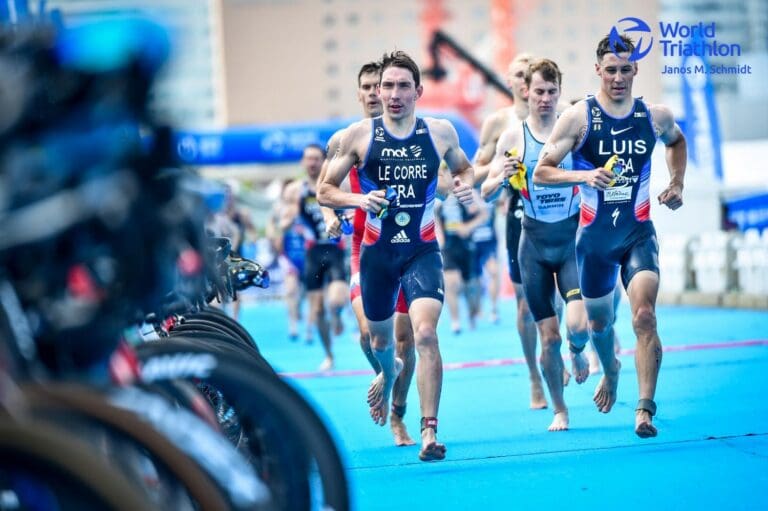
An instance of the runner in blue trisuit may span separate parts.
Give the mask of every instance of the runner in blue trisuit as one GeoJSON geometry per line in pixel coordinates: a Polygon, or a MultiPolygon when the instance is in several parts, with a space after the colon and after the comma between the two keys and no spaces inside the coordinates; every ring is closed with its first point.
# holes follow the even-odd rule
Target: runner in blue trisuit
{"type": "Polygon", "coordinates": [[[682,194],[687,152],[685,139],[669,108],[662,105],[651,105],[632,97],[632,84],[639,65],[629,59],[635,44],[627,37],[622,35],[622,42],[613,46],[607,36],[598,43],[596,71],[602,82],[596,96],[578,102],[562,114],[541,154],[534,176],[534,184],[569,186],[578,183],[582,197],[581,215],[576,244],[582,294],[586,304],[591,333],[605,372],[593,397],[599,411],[607,414],[615,404],[620,366],[613,349],[613,291],[619,272],[629,299],[633,327],[637,340],[635,359],[639,386],[639,399],[635,415],[635,433],[643,438],[656,436],[657,430],[653,423],[656,407],[654,400],[662,353],[655,308],[659,285],[658,248],[655,231],[650,218],[650,159],[657,139],[665,144],[666,160],[670,175],[670,184],[658,197],[658,201],[673,210],[682,206],[682,194]],[[575,171],[563,170],[556,166],[572,151],[575,171]]]}

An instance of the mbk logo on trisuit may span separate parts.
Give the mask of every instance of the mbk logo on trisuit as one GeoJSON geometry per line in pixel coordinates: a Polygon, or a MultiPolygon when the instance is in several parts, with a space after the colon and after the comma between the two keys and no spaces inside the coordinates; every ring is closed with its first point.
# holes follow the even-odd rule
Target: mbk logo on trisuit
{"type": "Polygon", "coordinates": [[[408,151],[406,147],[402,147],[398,149],[388,148],[383,148],[381,152],[381,157],[388,157],[405,158],[409,157],[408,151]]]}

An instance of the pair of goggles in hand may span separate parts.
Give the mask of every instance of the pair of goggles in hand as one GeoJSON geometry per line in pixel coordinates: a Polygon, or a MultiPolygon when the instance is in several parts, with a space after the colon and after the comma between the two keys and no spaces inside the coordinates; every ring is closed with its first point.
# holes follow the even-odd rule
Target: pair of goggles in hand
{"type": "Polygon", "coordinates": [[[385,219],[389,216],[390,210],[395,210],[400,207],[398,194],[394,188],[387,185],[385,193],[385,198],[389,203],[389,205],[384,207],[377,213],[370,213],[372,219],[375,215],[375,217],[381,220],[385,219]]]}
{"type": "MultiPolygon", "coordinates": [[[[624,165],[623,161],[619,161],[618,155],[614,154],[607,161],[604,166],[605,169],[611,172],[616,176],[622,175],[624,171],[624,165]]],[[[615,178],[607,185],[610,187],[617,183],[615,178]]]]}
{"type": "MultiPolygon", "coordinates": [[[[524,163],[520,162],[517,165],[517,172],[502,183],[506,187],[510,187],[516,190],[522,190],[527,189],[527,167],[524,163]]],[[[513,148],[504,152],[504,155],[508,158],[513,158],[518,156],[517,148],[513,148]]]]}

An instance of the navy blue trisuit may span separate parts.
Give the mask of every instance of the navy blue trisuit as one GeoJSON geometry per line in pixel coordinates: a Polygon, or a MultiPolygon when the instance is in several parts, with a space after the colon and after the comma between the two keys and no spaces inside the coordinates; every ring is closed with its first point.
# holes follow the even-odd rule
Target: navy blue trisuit
{"type": "Polygon", "coordinates": [[[434,214],[438,175],[441,159],[425,121],[417,117],[412,133],[403,138],[396,137],[387,130],[381,117],[372,118],[371,138],[367,155],[358,167],[361,191],[364,194],[391,186],[397,193],[397,206],[391,206],[383,219],[369,213],[366,217],[365,229],[361,247],[360,266],[361,295],[365,314],[370,321],[381,321],[389,318],[394,314],[397,297],[401,285],[408,307],[416,298],[433,298],[442,302],[444,297],[443,262],[435,235],[434,214]]]}
{"type": "Polygon", "coordinates": [[[303,281],[306,291],[320,290],[327,282],[342,281],[347,281],[345,262],[345,258],[342,239],[332,239],[327,236],[323,215],[316,197],[316,192],[310,189],[305,181],[299,199],[299,212],[298,219],[303,227],[306,254],[303,272],[303,281]]]}
{"type": "Polygon", "coordinates": [[[580,219],[576,242],[576,251],[583,297],[598,298],[613,292],[619,270],[625,290],[631,279],[638,271],[647,270],[659,273],[658,246],[655,229],[650,218],[650,198],[649,194],[652,153],[657,139],[650,110],[640,98],[634,99],[633,109],[622,119],[609,116],[592,95],[587,100],[587,135],[573,153],[574,170],[588,170],[603,166],[612,155],[618,155],[620,168],[613,185],[603,191],[584,185],[580,186],[582,198],[580,219]]]}

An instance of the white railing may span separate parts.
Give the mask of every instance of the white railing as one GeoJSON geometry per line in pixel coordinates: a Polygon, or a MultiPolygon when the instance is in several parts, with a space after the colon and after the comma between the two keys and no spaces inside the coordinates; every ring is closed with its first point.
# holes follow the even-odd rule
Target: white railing
{"type": "Polygon", "coordinates": [[[768,296],[768,228],[761,233],[755,229],[743,232],[710,231],[692,235],[676,234],[669,234],[659,237],[660,250],[659,259],[661,273],[661,292],[680,293],[688,291],[714,294],[737,293],[758,296],[768,296]]]}

